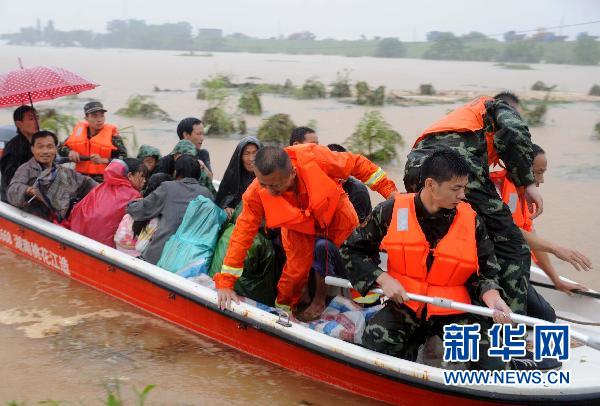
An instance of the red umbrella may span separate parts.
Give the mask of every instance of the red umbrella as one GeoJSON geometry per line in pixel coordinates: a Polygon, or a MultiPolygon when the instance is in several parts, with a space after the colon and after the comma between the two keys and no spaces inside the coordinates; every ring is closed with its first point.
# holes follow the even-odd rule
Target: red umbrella
{"type": "Polygon", "coordinates": [[[0,107],[18,106],[30,102],[48,100],[64,96],[76,94],[85,91],[93,89],[99,85],[85,79],[74,73],[64,69],[56,67],[51,67],[39,66],[30,68],[23,68],[0,75],[0,107]]]}

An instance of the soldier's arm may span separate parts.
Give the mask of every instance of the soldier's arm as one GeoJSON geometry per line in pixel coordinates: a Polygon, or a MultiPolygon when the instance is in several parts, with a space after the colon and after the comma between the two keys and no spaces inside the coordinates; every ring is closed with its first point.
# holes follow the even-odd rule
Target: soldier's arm
{"type": "Polygon", "coordinates": [[[503,101],[495,100],[493,103],[493,112],[496,125],[496,131],[494,139],[494,144],[499,156],[502,160],[510,174],[510,176],[516,186],[527,186],[535,182],[532,169],[532,146],[531,135],[526,124],[520,116],[510,107],[503,101]]]}
{"type": "Polygon", "coordinates": [[[124,144],[123,140],[120,135],[117,134],[112,136],[112,143],[117,149],[112,151],[111,156],[112,159],[120,159],[127,158],[128,156],[128,152],[126,147],[124,144]]]}
{"type": "Polygon", "coordinates": [[[389,199],[376,206],[368,218],[364,226],[357,228],[344,243],[339,251],[346,269],[348,278],[356,290],[365,295],[374,284],[379,276],[384,272],[379,266],[379,247],[388,230],[388,227],[391,221],[394,203],[394,199],[389,199]]]}
{"type": "Polygon", "coordinates": [[[495,254],[493,243],[489,237],[483,220],[478,214],[476,217],[476,237],[479,271],[472,279],[471,284],[471,291],[473,296],[480,299],[484,293],[495,288],[503,295],[503,291],[498,282],[498,275],[501,269],[495,254]]]}
{"type": "Polygon", "coordinates": [[[325,163],[327,174],[331,177],[342,179],[348,179],[348,177],[353,176],[358,179],[371,189],[377,192],[387,199],[393,192],[397,192],[397,188],[394,182],[388,178],[386,172],[381,168],[362,155],[349,152],[334,152],[325,147],[314,149],[315,154],[320,161],[325,163]]]}

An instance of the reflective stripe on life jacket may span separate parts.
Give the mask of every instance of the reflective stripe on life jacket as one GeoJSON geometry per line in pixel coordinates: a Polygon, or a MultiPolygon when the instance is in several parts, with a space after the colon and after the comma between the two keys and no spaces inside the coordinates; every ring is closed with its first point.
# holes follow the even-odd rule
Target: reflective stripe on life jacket
{"type": "MultiPolygon", "coordinates": [[[[91,138],[88,138],[88,132],[89,124],[86,120],[77,124],[69,137],[65,142],[64,145],[84,156],[90,156],[97,153],[100,157],[107,159],[111,158],[112,151],[117,149],[112,142],[112,138],[117,132],[117,127],[110,124],[105,124],[100,132],[91,138]]],[[[76,170],[81,173],[89,175],[96,175],[103,174],[107,164],[95,164],[90,161],[81,161],[76,164],[76,170]]]]}
{"type": "MultiPolygon", "coordinates": [[[[465,284],[471,275],[478,271],[478,261],[475,231],[476,223],[476,213],[468,203],[461,202],[457,207],[453,222],[446,234],[432,251],[434,259],[430,269],[427,269],[427,259],[430,252],[430,246],[417,220],[414,201],[415,194],[398,194],[395,199],[392,218],[388,231],[381,244],[388,254],[388,273],[402,284],[407,292],[436,297],[443,297],[456,301],[470,304],[471,301],[465,284]]],[[[463,312],[427,304],[427,317],[459,314],[463,312]]],[[[404,303],[420,317],[424,304],[412,300],[404,303]]]]}
{"type": "MultiPolygon", "coordinates": [[[[484,117],[486,113],[485,103],[492,100],[490,97],[482,96],[454,110],[426,129],[413,145],[413,148],[426,137],[435,134],[452,132],[457,134],[468,132],[476,133],[484,129],[484,117]]],[[[495,131],[484,133],[487,149],[488,161],[489,165],[496,165],[500,161],[494,145],[494,137],[495,131]]]]}

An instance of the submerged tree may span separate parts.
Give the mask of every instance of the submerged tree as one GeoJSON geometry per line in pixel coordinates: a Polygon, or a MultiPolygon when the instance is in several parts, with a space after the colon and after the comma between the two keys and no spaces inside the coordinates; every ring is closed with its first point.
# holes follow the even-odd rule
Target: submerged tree
{"type": "Polygon", "coordinates": [[[590,90],[588,94],[594,96],[600,96],[600,85],[596,84],[594,84],[590,90]]]}
{"type": "Polygon", "coordinates": [[[275,145],[284,146],[288,144],[291,132],[296,126],[288,114],[275,114],[263,122],[259,128],[257,134],[258,139],[268,144],[275,145]]]}
{"type": "Polygon", "coordinates": [[[336,80],[331,84],[332,88],[330,95],[330,97],[335,98],[342,98],[351,97],[352,94],[349,82],[349,73],[346,69],[342,75],[338,71],[336,75],[336,80]]]}
{"type": "Polygon", "coordinates": [[[308,78],[305,82],[302,87],[295,92],[295,97],[302,99],[311,99],[326,98],[326,90],[325,85],[321,82],[313,78],[308,78]]]}
{"type": "Polygon", "coordinates": [[[380,106],[384,104],[385,96],[385,86],[380,86],[374,90],[371,90],[366,82],[362,81],[358,81],[356,85],[356,103],[360,105],[365,105],[380,106]]]}
{"type": "Polygon", "coordinates": [[[219,107],[212,107],[205,110],[202,120],[205,126],[205,131],[207,135],[227,135],[232,133],[236,130],[233,117],[221,108],[219,107]]]}
{"type": "Polygon", "coordinates": [[[355,131],[345,142],[350,151],[362,154],[371,160],[379,164],[384,164],[388,163],[397,157],[396,146],[403,145],[402,136],[392,128],[383,118],[380,112],[376,111],[371,111],[364,114],[355,131]]]}
{"type": "Polygon", "coordinates": [[[152,101],[150,96],[134,95],[129,98],[126,106],[116,111],[116,114],[128,117],[137,117],[151,119],[160,119],[166,121],[172,121],[167,112],[162,109],[153,101],[152,101]]]}
{"type": "Polygon", "coordinates": [[[258,91],[251,89],[250,90],[244,91],[240,97],[238,105],[246,114],[255,115],[260,115],[262,112],[262,106],[258,91]]]}
{"type": "Polygon", "coordinates": [[[60,114],[55,108],[38,109],[39,117],[39,123],[40,129],[52,131],[57,135],[60,140],[61,137],[61,133],[64,133],[66,138],[77,123],[77,118],[71,115],[60,114]]]}

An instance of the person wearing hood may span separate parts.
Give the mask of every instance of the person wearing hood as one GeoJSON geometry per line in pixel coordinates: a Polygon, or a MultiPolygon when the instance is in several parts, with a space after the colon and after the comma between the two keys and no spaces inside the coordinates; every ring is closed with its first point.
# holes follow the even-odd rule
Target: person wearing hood
{"type": "Polygon", "coordinates": [[[200,165],[195,157],[185,154],[177,158],[175,165],[175,181],[165,181],[153,192],[144,198],[128,203],[127,212],[136,221],[143,221],[158,217],[159,221],[155,232],[149,244],[142,252],[143,259],[155,265],[159,261],[165,244],[170,237],[176,232],[183,219],[187,207],[190,202],[200,195],[212,200],[214,195],[205,187],[200,185],[198,181],[201,170],[200,165]]]}
{"type": "Polygon", "coordinates": [[[125,158],[124,160],[114,159],[108,164],[104,173],[104,182],[91,191],[86,197],[74,206],[70,218],[71,230],[109,246],[115,248],[114,236],[125,213],[125,208],[129,202],[142,197],[140,193],[146,181],[147,169],[141,160],[133,158],[125,158]]]}
{"type": "Polygon", "coordinates": [[[143,163],[147,166],[148,170],[148,180],[153,174],[157,173],[157,167],[158,163],[161,158],[160,151],[155,147],[148,145],[144,144],[140,146],[138,151],[137,158],[143,161],[143,163]]]}
{"type": "Polygon", "coordinates": [[[262,143],[255,137],[250,136],[242,139],[237,146],[232,156],[228,166],[222,179],[214,202],[220,207],[225,210],[230,219],[235,209],[242,200],[242,196],[246,190],[255,178],[254,169],[254,159],[258,150],[262,147],[262,143]]]}
{"type": "MultiPolygon", "coordinates": [[[[182,155],[189,155],[197,158],[197,150],[193,143],[186,139],[182,139],[177,143],[172,151],[167,155],[159,160],[155,173],[165,173],[175,177],[175,163],[182,155]]],[[[214,197],[217,192],[214,187],[212,182],[211,175],[206,169],[206,165],[203,165],[202,161],[198,159],[198,162],[201,168],[200,175],[198,179],[199,183],[210,191],[214,197]]]]}

